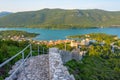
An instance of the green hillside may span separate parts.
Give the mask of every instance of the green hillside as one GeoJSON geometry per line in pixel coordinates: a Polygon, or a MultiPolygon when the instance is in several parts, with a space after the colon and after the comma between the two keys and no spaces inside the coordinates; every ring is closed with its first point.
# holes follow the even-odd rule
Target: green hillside
{"type": "Polygon", "coordinates": [[[3,27],[32,27],[49,28],[75,28],[88,27],[105,26],[119,26],[120,24],[120,12],[118,11],[113,11],[115,12],[110,11],[106,11],[97,9],[83,10],[74,9],[72,10],[56,9],[44,9],[42,10],[36,11],[22,12],[14,13],[0,18],[0,26],[3,27]]]}

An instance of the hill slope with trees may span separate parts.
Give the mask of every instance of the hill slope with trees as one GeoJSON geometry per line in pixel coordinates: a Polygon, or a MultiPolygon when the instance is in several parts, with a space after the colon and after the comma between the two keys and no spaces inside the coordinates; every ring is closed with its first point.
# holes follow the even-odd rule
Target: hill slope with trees
{"type": "Polygon", "coordinates": [[[20,12],[11,14],[0,18],[0,26],[3,27],[31,27],[35,28],[33,27],[44,28],[78,28],[87,27],[110,26],[119,26],[120,24],[120,11],[106,11],[97,9],[81,10],[75,9],[71,10],[57,9],[41,9],[43,10],[36,11],[20,12]]]}

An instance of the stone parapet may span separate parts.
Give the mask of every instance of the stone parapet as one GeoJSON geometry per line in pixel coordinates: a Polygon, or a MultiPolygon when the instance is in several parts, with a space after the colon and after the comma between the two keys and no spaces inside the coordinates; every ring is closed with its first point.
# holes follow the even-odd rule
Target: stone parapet
{"type": "Polygon", "coordinates": [[[63,62],[61,58],[61,54],[60,56],[59,51],[57,48],[50,48],[49,51],[49,70],[50,80],[75,80],[73,75],[70,75],[67,69],[63,64],[63,62]]]}

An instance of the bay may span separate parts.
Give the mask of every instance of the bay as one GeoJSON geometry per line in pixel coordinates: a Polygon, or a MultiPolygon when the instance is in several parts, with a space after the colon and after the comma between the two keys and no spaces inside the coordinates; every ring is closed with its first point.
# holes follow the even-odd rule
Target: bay
{"type": "Polygon", "coordinates": [[[66,39],[66,36],[73,35],[83,34],[94,33],[104,33],[108,34],[117,35],[119,38],[120,36],[120,28],[92,28],[82,29],[84,28],[80,29],[61,29],[63,30],[59,29],[55,30],[51,29],[47,29],[35,28],[0,28],[0,31],[7,30],[13,30],[26,31],[27,32],[41,34],[37,36],[33,39],[38,40],[61,40],[66,39]]]}

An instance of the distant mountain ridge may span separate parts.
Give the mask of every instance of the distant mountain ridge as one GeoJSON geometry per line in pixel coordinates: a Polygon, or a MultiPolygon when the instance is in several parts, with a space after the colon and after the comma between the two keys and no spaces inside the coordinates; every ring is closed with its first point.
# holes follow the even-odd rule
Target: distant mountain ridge
{"type": "Polygon", "coordinates": [[[6,16],[10,14],[12,14],[12,12],[2,11],[4,12],[0,12],[0,17],[2,17],[6,16]]]}
{"type": "Polygon", "coordinates": [[[97,9],[80,10],[78,9],[69,10],[61,9],[43,9],[41,10],[36,11],[20,12],[11,14],[0,18],[0,26],[3,27],[31,27],[35,28],[33,27],[46,28],[80,28],[89,27],[106,26],[119,26],[120,24],[120,11],[108,11],[97,9]]]}

